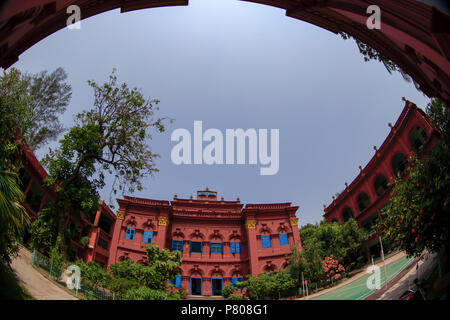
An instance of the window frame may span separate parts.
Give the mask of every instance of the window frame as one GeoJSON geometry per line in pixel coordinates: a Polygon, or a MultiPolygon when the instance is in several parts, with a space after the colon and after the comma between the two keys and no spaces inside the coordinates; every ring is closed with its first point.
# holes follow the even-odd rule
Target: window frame
{"type": "Polygon", "coordinates": [[[280,246],[284,246],[289,245],[289,239],[288,234],[279,234],[279,236],[280,246]],[[282,240],[283,238],[283,242],[282,240]]]}
{"type": "Polygon", "coordinates": [[[135,235],[135,233],[136,229],[132,228],[126,228],[125,237],[126,240],[134,241],[135,235]]]}
{"type": "Polygon", "coordinates": [[[261,236],[261,246],[263,249],[272,248],[271,245],[271,236],[269,235],[265,236],[261,236]]]}

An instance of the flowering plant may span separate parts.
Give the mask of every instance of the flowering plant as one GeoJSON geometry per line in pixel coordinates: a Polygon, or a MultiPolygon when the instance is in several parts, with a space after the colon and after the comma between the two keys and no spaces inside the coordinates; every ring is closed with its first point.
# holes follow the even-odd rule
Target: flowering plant
{"type": "Polygon", "coordinates": [[[343,271],[344,272],[345,272],[345,268],[335,259],[333,255],[331,255],[327,257],[322,261],[322,267],[325,274],[327,278],[332,279],[337,279],[341,277],[343,271]]]}

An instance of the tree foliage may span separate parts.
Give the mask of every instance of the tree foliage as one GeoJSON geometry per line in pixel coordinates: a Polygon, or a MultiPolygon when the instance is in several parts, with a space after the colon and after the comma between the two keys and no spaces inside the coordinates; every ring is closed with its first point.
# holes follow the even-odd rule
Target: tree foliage
{"type": "Polygon", "coordinates": [[[86,262],[82,260],[77,260],[74,264],[80,267],[80,270],[83,281],[85,281],[95,287],[100,287],[107,288],[110,283],[111,277],[106,271],[98,262],[92,261],[86,262]]]}
{"type": "Polygon", "coordinates": [[[339,35],[345,40],[353,38],[358,48],[359,52],[363,55],[364,61],[369,62],[367,61],[375,60],[381,62],[389,73],[390,75],[394,72],[399,72],[403,78],[407,82],[412,82],[418,91],[421,87],[404,71],[394,62],[383,55],[373,48],[367,44],[343,32],[340,32],[339,35]]]}
{"type": "Polygon", "coordinates": [[[326,279],[326,275],[323,268],[323,260],[327,257],[332,256],[338,261],[344,264],[345,268],[350,270],[354,265],[353,261],[361,254],[361,250],[363,243],[367,240],[368,236],[367,232],[359,227],[354,219],[350,219],[342,225],[335,223],[328,223],[324,222],[314,225],[310,224],[303,227],[300,232],[300,237],[302,241],[302,250],[300,251],[298,247],[293,246],[289,267],[293,276],[297,281],[300,286],[303,273],[303,279],[307,280],[311,283],[317,283],[326,279]]]}
{"type": "Polygon", "coordinates": [[[10,262],[10,256],[16,253],[18,249],[17,244],[23,230],[30,222],[30,217],[20,202],[23,197],[23,195],[17,182],[17,175],[12,172],[0,170],[0,253],[0,258],[1,262],[10,262]]]}
{"type": "Polygon", "coordinates": [[[415,155],[409,159],[409,165],[403,178],[396,178],[392,184],[391,199],[382,211],[383,221],[380,228],[386,237],[395,241],[398,246],[409,254],[418,256],[426,249],[432,252],[438,251],[442,248],[450,249],[449,227],[450,223],[450,173],[449,169],[450,159],[450,129],[449,122],[450,111],[446,106],[437,100],[432,100],[427,109],[428,116],[440,132],[441,138],[435,147],[423,160],[419,160],[415,155]]]}
{"type": "Polygon", "coordinates": [[[57,230],[58,226],[57,215],[54,207],[45,208],[39,213],[39,217],[31,224],[30,228],[31,240],[30,244],[32,248],[41,252],[46,255],[50,254],[50,250],[53,246],[56,241],[57,235],[57,230]]]}
{"type": "MultiPolygon", "coordinates": [[[[98,191],[105,186],[105,179],[107,175],[114,176],[114,182],[111,188],[114,193],[118,190],[132,192],[142,189],[142,179],[158,171],[153,161],[158,155],[151,152],[149,142],[152,138],[151,129],[155,129],[159,132],[165,131],[163,119],[154,117],[158,100],[145,99],[142,93],[136,88],[130,89],[126,83],[118,84],[115,69],[105,84],[99,85],[94,81],[87,81],[94,91],[94,101],[92,107],[76,115],[75,124],[64,136],[58,149],[50,151],[43,161],[49,172],[49,176],[46,180],[46,185],[57,185],[57,204],[59,216],[58,235],[63,239],[64,221],[69,215],[83,212],[89,220],[98,208],[98,191]]],[[[61,247],[63,253],[68,248],[61,247]]]]}
{"type": "Polygon", "coordinates": [[[4,76],[0,78],[0,86],[5,87],[4,95],[13,100],[20,101],[21,105],[13,104],[11,116],[20,129],[20,133],[32,150],[36,150],[49,142],[55,139],[65,130],[59,120],[59,115],[64,113],[70,101],[71,95],[71,86],[65,82],[67,75],[63,68],[58,68],[50,73],[43,71],[37,74],[23,73],[12,67],[8,72],[4,72],[4,76]]]}
{"type": "MultiPolygon", "coordinates": [[[[129,259],[109,265],[109,269],[112,277],[111,284],[111,290],[118,293],[125,294],[131,289],[136,290],[142,287],[146,287],[150,289],[162,292],[167,294],[169,280],[173,278],[178,274],[181,263],[181,257],[179,252],[172,252],[167,249],[161,249],[155,245],[145,246],[147,254],[147,263],[143,264],[139,264],[129,259]]],[[[151,292],[147,290],[146,292],[151,292]]]]}
{"type": "Polygon", "coordinates": [[[292,277],[290,273],[285,270],[280,270],[275,272],[269,273],[262,273],[256,276],[252,275],[247,276],[246,280],[239,283],[239,288],[245,288],[248,290],[251,299],[277,299],[280,293],[284,292],[294,287],[297,281],[292,277]]]}

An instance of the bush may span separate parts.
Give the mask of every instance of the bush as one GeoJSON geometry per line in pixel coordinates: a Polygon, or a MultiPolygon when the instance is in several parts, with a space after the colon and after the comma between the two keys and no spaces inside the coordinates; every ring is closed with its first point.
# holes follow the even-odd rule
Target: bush
{"type": "Polygon", "coordinates": [[[129,290],[133,288],[137,288],[139,287],[139,283],[137,281],[131,280],[124,278],[113,278],[110,283],[109,288],[112,292],[118,294],[123,295],[129,290]]]}
{"type": "Polygon", "coordinates": [[[235,294],[231,294],[228,296],[228,300],[244,300],[244,299],[243,295],[238,293],[233,293],[235,294]]]}
{"type": "Polygon", "coordinates": [[[226,299],[227,298],[236,290],[235,286],[234,286],[231,284],[228,285],[223,288],[223,295],[226,299]]]}
{"type": "Polygon", "coordinates": [[[134,288],[130,289],[126,291],[125,298],[127,300],[168,300],[169,296],[163,291],[151,289],[147,287],[143,286],[144,287],[134,288]]]}
{"type": "Polygon", "coordinates": [[[80,239],[80,243],[84,248],[89,242],[89,237],[87,236],[85,236],[80,239]]]}

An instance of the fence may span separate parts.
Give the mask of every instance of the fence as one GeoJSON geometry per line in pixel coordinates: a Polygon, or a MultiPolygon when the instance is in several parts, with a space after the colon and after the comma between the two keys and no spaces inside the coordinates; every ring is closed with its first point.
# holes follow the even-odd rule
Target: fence
{"type": "MultiPolygon", "coordinates": [[[[120,300],[124,298],[119,295],[114,294],[102,289],[92,286],[86,282],[80,279],[79,283],[78,288],[72,289],[67,289],[72,291],[77,297],[81,299],[94,300],[120,300]]],[[[46,271],[52,279],[62,285],[66,284],[60,281],[63,275],[63,271],[56,267],[50,262],[48,258],[41,254],[36,251],[33,251],[32,258],[32,264],[46,271]]]]}

